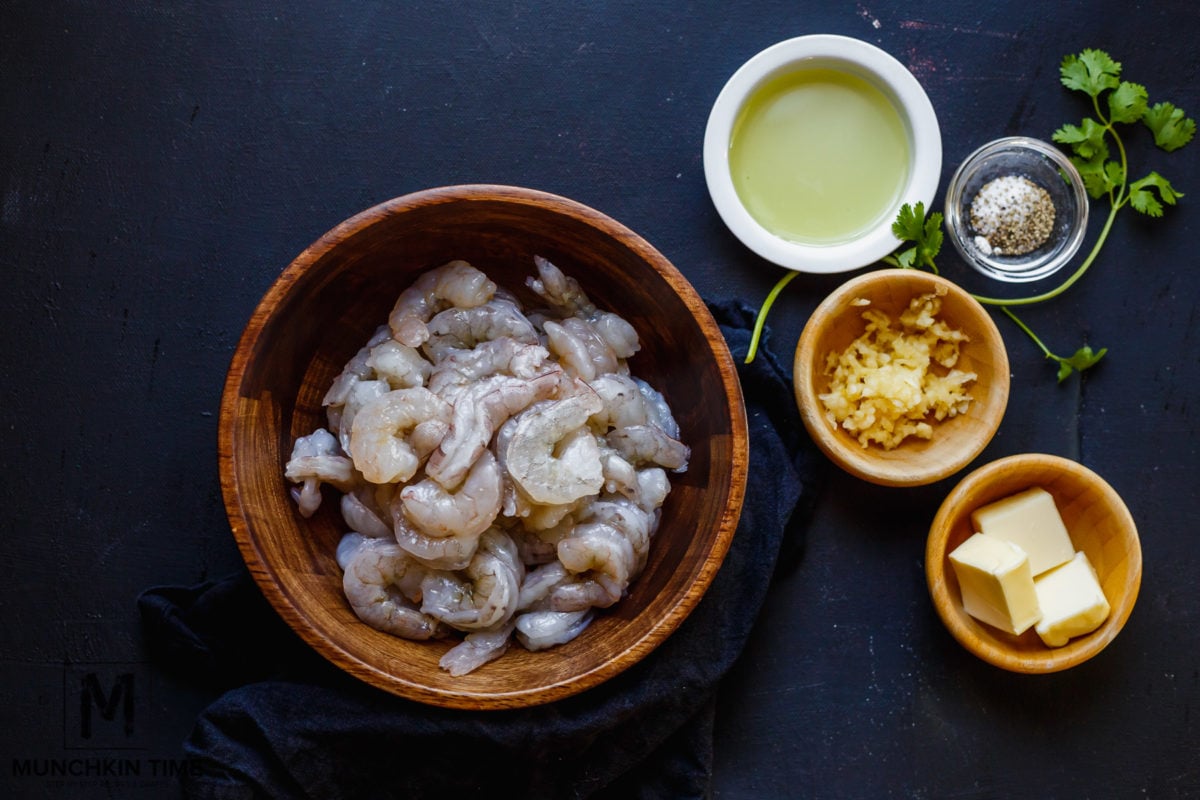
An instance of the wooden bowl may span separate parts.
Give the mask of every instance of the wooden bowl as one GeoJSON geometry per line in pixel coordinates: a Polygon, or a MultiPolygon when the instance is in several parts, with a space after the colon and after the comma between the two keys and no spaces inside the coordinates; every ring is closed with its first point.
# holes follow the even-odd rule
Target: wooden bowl
{"type": "Polygon", "coordinates": [[[285,621],[310,645],[343,670],[381,689],[424,703],[458,708],[493,709],[535,705],[577,693],[612,677],[643,658],[676,629],[701,598],[723,560],[739,518],[748,461],[745,410],[733,361],[718,327],[694,289],[667,259],[627,228],[595,210],[559,196],[514,187],[475,185],[432,189],[396,198],[356,215],[321,237],[286,268],[255,309],[234,355],[222,397],[219,456],[224,501],[239,548],[259,588],[285,621]],[[670,402],[692,454],[687,472],[674,476],[647,567],[624,598],[571,643],[535,654],[515,645],[503,657],[465,676],[452,677],[437,666],[450,643],[406,641],[374,630],[356,619],[344,596],[334,550],[345,528],[330,497],[310,520],[298,515],[282,472],[295,438],[325,424],[321,398],[335,375],[387,316],[397,296],[421,272],[454,259],[467,259],[501,285],[532,301],[523,279],[534,272],[533,255],[543,255],[578,280],[597,305],[620,313],[637,328],[643,349],[631,359],[631,369],[661,391],[670,402]]]}
{"type": "Polygon", "coordinates": [[[859,478],[884,486],[913,486],[931,483],[960,471],[982,451],[995,433],[1005,412],[1009,391],[1009,364],[1003,341],[989,313],[958,285],[936,275],[912,269],[884,269],[865,273],[842,284],[817,307],[803,329],[795,353],[793,377],[796,400],[804,423],[814,442],[834,463],[859,478]],[[882,311],[895,322],[913,297],[932,292],[942,293],[943,305],[938,317],[970,337],[962,346],[956,368],[978,374],[968,389],[972,401],[967,412],[935,423],[931,440],[909,437],[891,451],[874,444],[865,446],[830,419],[818,395],[828,392],[829,379],[825,372],[826,355],[832,352],[841,352],[866,329],[862,314],[867,307],[882,311]],[[863,299],[871,301],[868,306],[860,305],[863,299]]]}
{"type": "Polygon", "coordinates": [[[999,459],[970,472],[950,493],[939,508],[927,538],[925,564],[928,587],[937,611],[954,638],[979,658],[1003,669],[1023,673],[1048,673],[1070,668],[1096,655],[1119,633],[1130,615],[1139,591],[1142,569],[1140,542],[1133,518],[1117,492],[1094,472],[1069,459],[1046,454],[1022,454],[999,459]],[[1083,551],[1095,569],[1111,609],[1108,618],[1095,632],[1073,638],[1063,647],[1047,647],[1032,628],[1018,637],[976,620],[963,610],[960,588],[947,555],[973,533],[970,513],[981,506],[1035,486],[1047,490],[1052,496],[1077,551],[1083,551]]]}

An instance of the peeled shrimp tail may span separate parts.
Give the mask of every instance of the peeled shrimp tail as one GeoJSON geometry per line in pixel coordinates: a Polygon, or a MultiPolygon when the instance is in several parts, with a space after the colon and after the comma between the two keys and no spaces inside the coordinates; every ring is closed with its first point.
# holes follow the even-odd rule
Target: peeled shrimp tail
{"type": "Polygon", "coordinates": [[[590,607],[582,610],[570,612],[562,612],[547,610],[531,612],[518,616],[515,621],[517,639],[527,650],[536,651],[566,643],[579,635],[590,623],[593,618],[593,612],[590,607]]]}
{"type": "Polygon", "coordinates": [[[623,457],[634,464],[656,464],[677,472],[685,471],[690,457],[690,448],[670,436],[655,424],[631,426],[610,432],[606,438],[607,443],[623,457]]]}
{"type": "Polygon", "coordinates": [[[439,661],[439,666],[455,677],[464,675],[503,655],[508,649],[515,623],[510,621],[495,630],[474,632],[466,635],[463,641],[446,652],[439,661]]]}

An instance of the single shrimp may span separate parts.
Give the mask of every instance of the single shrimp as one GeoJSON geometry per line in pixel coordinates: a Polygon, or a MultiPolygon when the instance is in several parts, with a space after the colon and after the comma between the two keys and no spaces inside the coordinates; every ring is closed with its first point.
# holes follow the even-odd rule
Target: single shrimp
{"type": "MultiPolygon", "coordinates": [[[[619,600],[634,575],[638,559],[628,538],[613,526],[606,523],[586,523],[576,525],[570,536],[559,542],[557,550],[560,562],[571,572],[589,579],[603,589],[603,595],[599,601],[591,604],[605,607],[619,600]]],[[[555,590],[556,597],[561,595],[562,586],[555,590]]],[[[559,608],[557,610],[575,610],[559,608]]]]}
{"type": "Polygon", "coordinates": [[[651,537],[657,528],[659,516],[656,511],[649,511],[641,507],[634,502],[622,497],[614,497],[599,500],[590,506],[584,519],[585,523],[597,523],[607,525],[619,533],[630,543],[634,556],[634,564],[630,574],[630,580],[640,574],[647,560],[651,537]]]}
{"type": "Polygon", "coordinates": [[[568,642],[575,638],[586,629],[594,617],[594,613],[590,607],[582,610],[571,612],[562,612],[550,610],[540,610],[522,614],[515,618],[516,637],[525,648],[531,651],[537,651],[568,642]]]}
{"type": "Polygon", "coordinates": [[[441,311],[428,322],[429,339],[423,345],[424,352],[435,363],[440,362],[447,354],[456,350],[470,349],[484,342],[506,338],[526,344],[538,344],[537,331],[515,301],[507,298],[496,297],[483,304],[468,308],[454,307],[441,311]]]}
{"type": "Polygon", "coordinates": [[[464,261],[456,260],[420,275],[413,284],[399,296],[389,316],[388,325],[395,339],[406,346],[418,347],[430,337],[426,323],[439,311],[450,306],[468,308],[481,305],[492,298],[497,287],[485,274],[464,261]]]}
{"type": "Polygon", "coordinates": [[[432,365],[418,350],[391,339],[378,344],[371,349],[366,360],[366,365],[373,370],[377,377],[387,381],[391,389],[398,389],[424,386],[432,370],[432,365]]]}
{"type": "Polygon", "coordinates": [[[345,403],[327,406],[326,411],[330,430],[336,433],[343,449],[348,452],[354,417],[362,407],[386,394],[391,388],[386,381],[375,379],[358,380],[349,387],[345,403]]]}
{"type": "Polygon", "coordinates": [[[560,322],[548,321],[544,324],[549,350],[558,357],[569,375],[591,382],[599,375],[617,372],[626,367],[607,344],[585,321],[568,317],[560,322]]]}
{"type": "Polygon", "coordinates": [[[517,607],[518,612],[540,609],[547,606],[547,601],[553,589],[562,584],[573,580],[574,576],[555,558],[528,571],[519,591],[517,607]]]}
{"type": "Polygon", "coordinates": [[[415,607],[413,597],[419,597],[419,581],[424,579],[424,570],[417,566],[397,544],[380,540],[366,540],[357,547],[349,558],[343,577],[343,589],[355,614],[365,623],[376,629],[409,639],[428,639],[438,634],[440,629],[438,621],[415,607]]]}
{"type": "Polygon", "coordinates": [[[690,448],[670,436],[655,424],[629,426],[612,431],[606,437],[606,443],[632,464],[655,464],[679,472],[685,471],[690,457],[690,448]]]}
{"type": "Polygon", "coordinates": [[[459,390],[475,382],[502,373],[529,380],[544,371],[549,352],[539,344],[522,342],[510,337],[502,337],[480,343],[471,349],[457,349],[448,351],[433,369],[429,377],[428,388],[445,399],[452,400],[459,390]]]}
{"type": "Polygon", "coordinates": [[[475,631],[466,635],[463,640],[445,653],[439,661],[439,667],[447,671],[454,677],[464,675],[501,656],[507,651],[515,625],[514,621],[508,621],[494,630],[475,631]]]}
{"type": "Polygon", "coordinates": [[[501,473],[494,456],[486,448],[469,471],[460,488],[451,493],[434,480],[428,479],[409,485],[402,489],[399,496],[406,516],[422,533],[435,538],[451,536],[476,536],[487,530],[500,512],[501,504],[501,473]]]}
{"type": "Polygon", "coordinates": [[[506,375],[496,375],[466,387],[455,396],[450,431],[430,458],[426,466],[427,474],[447,488],[453,488],[463,479],[471,466],[488,445],[499,425],[534,402],[547,398],[558,388],[561,372],[556,365],[533,378],[527,379],[506,375]]]}
{"type": "Polygon", "coordinates": [[[394,540],[417,562],[432,569],[449,571],[463,569],[469,564],[479,544],[479,536],[457,536],[433,537],[421,532],[409,521],[401,503],[398,494],[391,506],[394,540]]]}
{"type": "Polygon", "coordinates": [[[503,459],[516,486],[537,504],[565,504],[599,492],[604,480],[597,442],[586,427],[587,419],[601,409],[600,397],[582,382],[576,381],[575,394],[523,413],[518,417],[507,444],[503,459]]]}
{"type": "Polygon", "coordinates": [[[372,349],[379,344],[390,339],[390,329],[385,325],[377,328],[366,345],[359,350],[345,365],[342,371],[334,380],[321,401],[324,406],[341,405],[347,401],[350,391],[357,382],[376,378],[373,369],[368,362],[372,349]]]}
{"type": "Polygon", "coordinates": [[[285,467],[285,478],[301,486],[292,489],[292,495],[302,516],[310,518],[321,504],[320,484],[325,481],[344,491],[350,489],[354,479],[352,462],[343,452],[337,439],[325,428],[318,428],[311,434],[297,438],[290,458],[285,467]]]}
{"type": "Polygon", "coordinates": [[[634,377],[633,381],[637,386],[644,399],[648,422],[658,426],[672,438],[680,439],[680,429],[664,396],[644,380],[634,377]]]}
{"type": "Polygon", "coordinates": [[[390,391],[363,406],[353,419],[348,450],[356,467],[367,481],[374,483],[389,483],[406,481],[414,475],[419,465],[419,457],[405,437],[419,423],[432,419],[447,419],[450,414],[450,406],[426,389],[416,387],[390,391]]]}
{"type": "Polygon", "coordinates": [[[358,491],[343,494],[340,503],[340,507],[343,520],[351,530],[369,538],[392,539],[394,535],[391,526],[384,522],[380,515],[361,498],[358,491]]]}
{"type": "Polygon", "coordinates": [[[430,573],[422,583],[422,612],[458,630],[480,630],[493,628],[506,622],[514,613],[524,572],[514,544],[509,536],[498,528],[492,528],[480,537],[479,546],[465,570],[465,580],[457,575],[449,572],[430,573]]]}
{"type": "Polygon", "coordinates": [[[526,277],[526,285],[540,297],[565,316],[589,317],[595,313],[596,307],[576,280],[562,272],[559,268],[543,257],[534,255],[534,262],[538,277],[526,277]]]}
{"type": "Polygon", "coordinates": [[[649,410],[639,384],[635,379],[627,375],[617,374],[603,374],[588,383],[602,401],[602,408],[590,418],[589,422],[601,435],[612,429],[618,429],[634,425],[645,425],[649,420],[649,410]]]}

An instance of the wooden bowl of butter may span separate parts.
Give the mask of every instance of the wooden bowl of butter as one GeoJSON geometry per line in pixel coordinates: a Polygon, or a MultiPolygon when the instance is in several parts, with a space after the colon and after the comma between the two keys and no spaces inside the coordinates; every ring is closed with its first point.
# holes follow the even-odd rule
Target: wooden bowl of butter
{"type": "Polygon", "coordinates": [[[861,274],[838,287],[814,311],[800,336],[794,359],[794,390],[801,417],[812,439],[833,462],[859,478],[884,486],[914,486],[928,484],[955,474],[977,457],[994,435],[1003,417],[1009,393],[1009,364],[1003,340],[989,313],[967,292],[947,279],[915,269],[882,269],[861,274]]]}
{"type": "Polygon", "coordinates": [[[1047,454],[1022,454],[999,459],[971,472],[947,496],[936,515],[927,538],[925,565],[928,587],[937,612],[954,638],[979,658],[1003,669],[1023,673],[1048,673],[1068,669],[1096,655],[1114,639],[1128,619],[1139,592],[1142,568],[1140,542],[1133,518],[1117,492],[1096,473],[1072,460],[1047,454]]]}

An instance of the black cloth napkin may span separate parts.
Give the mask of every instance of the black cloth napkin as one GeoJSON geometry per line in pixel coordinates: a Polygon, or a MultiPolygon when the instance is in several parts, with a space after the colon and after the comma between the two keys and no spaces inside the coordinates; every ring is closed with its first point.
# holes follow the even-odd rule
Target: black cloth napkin
{"type": "Polygon", "coordinates": [[[738,303],[711,308],[736,358],[747,405],[751,475],[737,532],[723,565],[702,601],[678,630],[642,661],[606,683],[570,698],[538,707],[498,712],[472,712],[431,707],[395,697],[349,678],[312,652],[277,617],[245,572],[192,587],[152,587],[137,600],[149,646],[163,666],[227,691],[202,713],[184,746],[190,768],[183,773],[184,796],[204,800],[471,797],[486,789],[524,798],[697,798],[709,796],[715,700],[718,683],[741,653],[764,599],[781,553],[798,553],[817,458],[797,415],[788,374],[765,346],[751,365],[743,365],[755,312],[738,303]]]}

